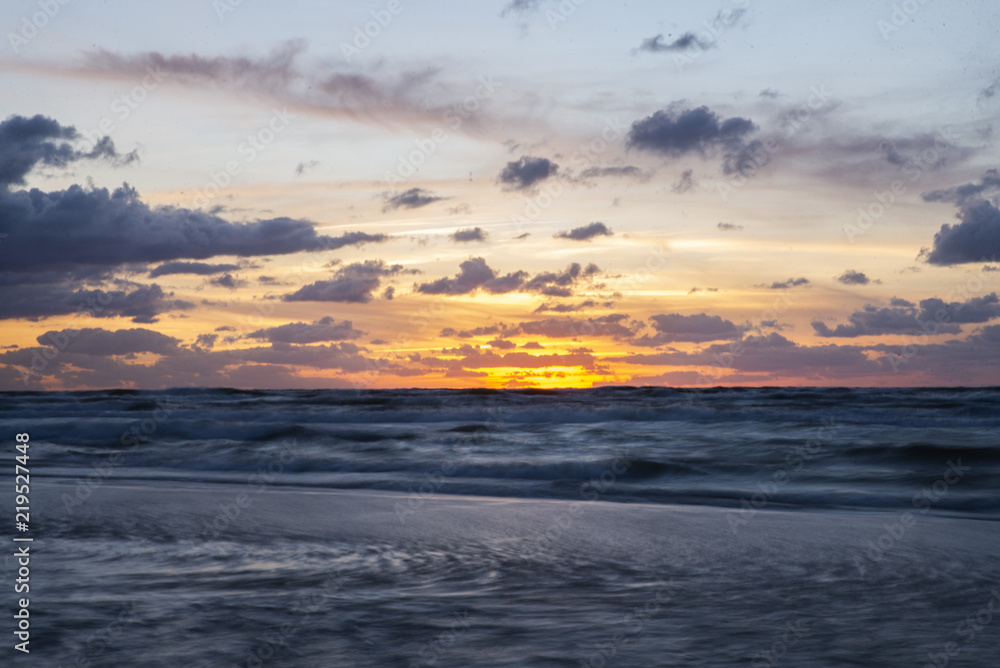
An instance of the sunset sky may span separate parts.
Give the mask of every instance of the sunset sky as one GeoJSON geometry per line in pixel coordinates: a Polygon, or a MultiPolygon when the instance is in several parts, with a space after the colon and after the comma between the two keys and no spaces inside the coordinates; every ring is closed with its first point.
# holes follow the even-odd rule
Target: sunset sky
{"type": "Polygon", "coordinates": [[[740,0],[694,3],[522,0],[487,2],[196,0],[162,3],[11,0],[2,8],[0,131],[0,390],[222,386],[247,388],[588,387],[596,385],[995,385],[1000,383],[1000,69],[1000,6],[991,3],[740,0]]]}

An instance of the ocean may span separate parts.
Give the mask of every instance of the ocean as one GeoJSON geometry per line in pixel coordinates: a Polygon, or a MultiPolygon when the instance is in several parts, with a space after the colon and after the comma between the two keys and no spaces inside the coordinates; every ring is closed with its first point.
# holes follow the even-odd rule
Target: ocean
{"type": "MultiPolygon", "coordinates": [[[[1000,389],[682,389],[617,387],[582,390],[404,390],[254,391],[195,389],[0,394],[0,420],[7,443],[10,528],[11,550],[30,545],[30,655],[17,650],[16,620],[8,616],[3,666],[497,666],[997,666],[1000,658],[1000,389]],[[30,433],[30,529],[14,530],[15,435],[30,433]]],[[[18,556],[6,556],[1,564],[8,610],[17,612],[18,556]]]]}

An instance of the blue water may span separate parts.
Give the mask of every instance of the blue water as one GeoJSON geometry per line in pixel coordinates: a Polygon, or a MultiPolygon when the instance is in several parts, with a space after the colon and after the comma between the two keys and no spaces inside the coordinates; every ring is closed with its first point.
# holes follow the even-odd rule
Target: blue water
{"type": "MultiPolygon", "coordinates": [[[[34,639],[32,657],[2,648],[15,665],[164,666],[659,666],[920,666],[946,658],[949,666],[1000,666],[1000,620],[992,621],[993,588],[1000,584],[1000,389],[727,389],[605,388],[551,391],[245,391],[210,389],[0,394],[0,422],[6,434],[31,434],[34,639]]],[[[3,580],[12,582],[17,568],[9,556],[3,563],[3,580]]]]}

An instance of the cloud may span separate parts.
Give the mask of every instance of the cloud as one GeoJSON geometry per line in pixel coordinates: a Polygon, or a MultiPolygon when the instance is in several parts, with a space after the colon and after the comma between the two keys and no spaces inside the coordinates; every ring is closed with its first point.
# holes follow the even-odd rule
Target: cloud
{"type": "Polygon", "coordinates": [[[504,189],[508,190],[529,191],[537,184],[556,174],[560,166],[545,158],[538,158],[526,156],[522,156],[517,162],[508,162],[498,177],[499,182],[504,185],[504,189]]]}
{"type": "Polygon", "coordinates": [[[695,188],[696,185],[693,178],[693,169],[687,169],[682,172],[678,181],[672,186],[672,190],[674,193],[681,194],[688,192],[695,188]]]}
{"type": "Polygon", "coordinates": [[[655,53],[660,52],[679,51],[683,51],[695,46],[700,49],[704,50],[714,46],[714,42],[705,42],[692,32],[687,32],[676,39],[668,43],[663,42],[664,37],[662,33],[653,37],[644,39],[638,49],[638,51],[645,51],[655,53]]]}
{"type": "Polygon", "coordinates": [[[501,275],[491,268],[482,257],[474,257],[461,263],[459,273],[451,278],[445,277],[429,283],[417,284],[416,291],[423,294],[446,295],[463,295],[473,293],[481,289],[491,294],[502,294],[514,292],[530,292],[549,296],[564,297],[573,295],[572,289],[580,279],[589,279],[601,271],[598,266],[590,264],[585,268],[574,262],[561,272],[542,272],[533,276],[522,270],[501,275]]]}
{"type": "Polygon", "coordinates": [[[610,177],[629,178],[641,182],[647,182],[651,177],[651,173],[643,170],[635,166],[629,165],[625,166],[591,167],[584,170],[579,174],[578,180],[584,180],[592,178],[601,178],[610,177]]]}
{"type": "Polygon", "coordinates": [[[171,355],[178,354],[180,340],[149,329],[141,328],[126,329],[111,331],[98,328],[51,330],[37,337],[36,341],[43,346],[52,346],[69,353],[103,356],[120,356],[141,353],[152,353],[162,355],[171,355]]]}
{"type": "Polygon", "coordinates": [[[543,336],[550,338],[570,338],[595,336],[610,337],[616,340],[623,340],[628,339],[636,335],[641,324],[630,320],[628,314],[611,314],[603,316],[597,316],[585,319],[572,317],[550,318],[534,321],[522,322],[515,326],[507,335],[513,333],[543,336]]]}
{"type": "Polygon", "coordinates": [[[558,232],[553,238],[559,238],[580,241],[588,241],[599,236],[613,236],[614,232],[601,222],[594,222],[584,226],[579,227],[568,231],[558,232]]]}
{"type": "MultiPolygon", "coordinates": [[[[371,73],[360,72],[357,66],[338,66],[326,59],[318,59],[312,64],[302,62],[308,44],[303,40],[291,40],[279,45],[268,54],[261,56],[203,56],[196,54],[173,55],[150,52],[121,54],[99,49],[88,56],[82,68],[47,68],[50,73],[88,78],[113,76],[129,81],[140,80],[153,74],[157,79],[168,79],[171,86],[183,86],[268,100],[298,110],[320,114],[340,120],[371,124],[436,124],[452,106],[448,101],[436,105],[428,102],[450,98],[451,94],[446,83],[436,80],[438,72],[434,69],[404,70],[393,73],[382,67],[371,67],[371,73]]],[[[459,103],[466,93],[455,90],[453,103],[459,103]]],[[[289,113],[293,121],[298,117],[289,113]]]]}
{"type": "Polygon", "coordinates": [[[978,183],[969,183],[951,188],[927,192],[922,194],[922,199],[927,202],[948,202],[961,205],[971,201],[985,198],[1000,193],[1000,172],[996,169],[988,169],[978,183]]]}
{"type": "Polygon", "coordinates": [[[590,279],[601,271],[597,265],[590,263],[585,268],[577,263],[571,263],[563,272],[541,272],[524,283],[521,290],[527,292],[532,292],[553,297],[568,297],[573,295],[572,289],[579,279],[590,279]]]}
{"type": "Polygon", "coordinates": [[[315,160],[311,160],[307,162],[299,162],[295,169],[296,176],[302,176],[305,172],[313,169],[321,163],[315,160]]]}
{"type": "Polygon", "coordinates": [[[272,343],[305,344],[322,342],[351,340],[364,336],[365,332],[355,329],[351,321],[345,320],[338,322],[329,316],[312,323],[296,322],[259,330],[249,334],[247,338],[267,340],[272,343]]]}
{"type": "Polygon", "coordinates": [[[725,232],[734,231],[742,231],[744,226],[736,224],[727,222],[720,222],[716,225],[718,229],[725,232]]]}
{"type": "Polygon", "coordinates": [[[954,225],[944,224],[934,236],[932,249],[925,249],[920,253],[928,263],[943,266],[992,260],[1000,253],[1000,210],[997,196],[1000,191],[1000,172],[992,168],[986,172],[979,182],[966,184],[950,189],[933,191],[923,194],[923,200],[930,202],[952,202],[958,206],[957,218],[962,222],[954,225]],[[987,197],[994,197],[991,202],[987,197]]]}
{"type": "Polygon", "coordinates": [[[579,311],[597,307],[597,302],[591,300],[587,300],[577,304],[561,304],[545,303],[536,308],[533,313],[551,312],[562,313],[579,311]]]}
{"type": "Polygon", "coordinates": [[[175,261],[162,264],[154,269],[148,274],[149,278],[156,278],[164,275],[181,274],[210,275],[219,273],[235,271],[241,268],[237,265],[231,264],[211,264],[196,262],[187,262],[175,261]]]}
{"type": "Polygon", "coordinates": [[[479,227],[464,229],[458,230],[448,237],[455,243],[482,242],[487,241],[488,236],[486,232],[479,227]]]}
{"type": "Polygon", "coordinates": [[[0,123],[0,187],[25,184],[25,178],[30,171],[39,165],[63,168],[75,161],[101,158],[116,164],[126,164],[137,160],[137,154],[133,152],[122,156],[116,151],[113,141],[108,137],[101,137],[88,153],[74,148],[70,142],[83,138],[73,126],[63,126],[53,119],[40,115],[29,118],[18,115],[12,115],[0,123]]]}
{"type": "Polygon", "coordinates": [[[209,284],[231,290],[246,286],[247,282],[235,277],[229,273],[210,279],[209,284]]]}
{"type": "Polygon", "coordinates": [[[766,287],[773,290],[789,289],[789,288],[802,286],[810,283],[809,279],[802,277],[798,278],[790,278],[785,281],[775,281],[770,286],[762,285],[757,287],[766,287]]]}
{"type": "Polygon", "coordinates": [[[838,324],[834,330],[824,323],[816,320],[812,326],[818,336],[848,338],[897,334],[917,335],[922,333],[935,334],[957,334],[961,332],[960,324],[984,323],[1000,316],[1000,300],[995,292],[983,297],[972,298],[965,302],[945,302],[937,297],[920,301],[919,310],[909,301],[893,298],[889,307],[879,307],[869,304],[863,310],[852,313],[848,318],[848,324],[838,324]]]}
{"type": "Polygon", "coordinates": [[[297,291],[281,298],[285,301],[319,301],[361,303],[367,303],[372,300],[375,292],[380,289],[384,278],[404,274],[416,274],[417,270],[407,269],[400,264],[388,265],[382,260],[367,260],[362,262],[349,264],[337,269],[332,279],[318,281],[302,287],[297,291]]]}
{"type": "Polygon", "coordinates": [[[836,280],[845,285],[867,285],[873,282],[865,273],[852,270],[847,270],[840,275],[836,277],[836,280]]]}
{"type": "Polygon", "coordinates": [[[446,337],[469,338],[477,336],[492,336],[501,334],[506,330],[500,325],[492,325],[490,326],[482,326],[469,330],[458,331],[452,328],[446,328],[440,331],[440,336],[446,337]]]}
{"type": "Polygon", "coordinates": [[[757,128],[751,120],[739,117],[724,119],[704,105],[694,109],[686,109],[676,104],[669,108],[657,111],[651,116],[634,122],[626,138],[626,146],[675,158],[690,154],[709,156],[721,151],[732,160],[737,160],[747,146],[743,139],[757,128]]]}
{"type": "Polygon", "coordinates": [[[382,196],[386,203],[383,208],[383,212],[399,209],[401,208],[412,209],[423,207],[446,198],[433,195],[421,188],[415,187],[402,192],[388,193],[384,193],[382,196]]]}
{"type": "Polygon", "coordinates": [[[84,314],[99,318],[126,317],[137,323],[155,323],[161,313],[175,310],[187,310],[195,307],[193,303],[182,300],[172,299],[173,293],[165,293],[159,285],[139,286],[132,290],[108,290],[75,288],[62,284],[29,284],[8,285],[0,289],[0,319],[22,318],[33,321],[54,316],[84,314]]]}
{"type": "Polygon", "coordinates": [[[705,313],[686,315],[674,313],[656,315],[649,317],[656,332],[653,336],[645,335],[631,342],[636,345],[653,347],[676,342],[691,342],[698,343],[737,338],[743,331],[733,323],[716,315],[709,315],[705,313]]]}
{"type": "Polygon", "coordinates": [[[759,96],[765,99],[775,99],[779,97],[780,93],[772,89],[768,88],[760,91],[759,96]]]}
{"type": "Polygon", "coordinates": [[[416,286],[417,291],[424,294],[447,295],[459,295],[468,294],[480,289],[493,294],[517,291],[528,277],[527,272],[520,271],[501,276],[488,266],[484,258],[478,257],[461,262],[459,273],[452,278],[445,277],[429,283],[420,284],[416,286]]]}
{"type": "Polygon", "coordinates": [[[249,256],[279,255],[311,250],[332,250],[345,246],[388,240],[386,235],[349,232],[338,237],[318,236],[311,222],[283,217],[244,223],[232,223],[204,212],[172,207],[151,208],[141,201],[137,192],[126,184],[111,193],[101,187],[87,190],[75,184],[62,192],[0,192],[0,205],[6,214],[0,220],[0,231],[10,235],[3,245],[8,258],[2,269],[7,271],[36,272],[47,270],[67,270],[75,266],[116,266],[127,263],[147,263],[186,259],[205,259],[220,255],[249,256]]]}
{"type": "Polygon", "coordinates": [[[511,13],[518,14],[524,14],[537,11],[544,0],[510,0],[501,11],[501,16],[506,16],[511,13]]]}

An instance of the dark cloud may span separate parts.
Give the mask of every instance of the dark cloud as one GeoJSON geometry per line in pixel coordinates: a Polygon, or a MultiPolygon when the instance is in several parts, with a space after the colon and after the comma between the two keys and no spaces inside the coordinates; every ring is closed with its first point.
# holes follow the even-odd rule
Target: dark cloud
{"type": "Polygon", "coordinates": [[[0,230],[9,235],[4,248],[8,257],[2,269],[7,271],[36,272],[47,270],[66,270],[75,266],[116,266],[128,263],[147,263],[186,259],[205,259],[220,255],[251,256],[279,255],[311,250],[333,250],[343,246],[384,241],[389,237],[350,231],[338,237],[318,236],[310,222],[282,217],[245,223],[231,223],[221,218],[198,211],[172,207],[151,208],[141,201],[137,192],[127,184],[111,193],[102,187],[88,190],[75,185],[64,191],[44,193],[37,190],[0,193],[0,204],[5,214],[0,220],[0,230]]]}
{"type": "Polygon", "coordinates": [[[126,164],[137,159],[135,152],[125,155],[118,154],[110,137],[100,138],[90,151],[79,150],[70,143],[81,139],[80,133],[72,126],[63,126],[53,119],[40,115],[29,118],[13,114],[0,124],[0,187],[24,184],[26,175],[38,165],[42,165],[63,168],[75,161],[101,158],[117,164],[126,164]]]}
{"type": "Polygon", "coordinates": [[[961,205],[975,200],[988,198],[1000,194],[1000,172],[996,169],[988,169],[978,183],[969,183],[951,188],[931,191],[922,194],[922,200],[929,202],[947,202],[961,205]]]}
{"type": "Polygon", "coordinates": [[[471,330],[466,330],[458,331],[452,328],[446,328],[440,331],[440,336],[446,337],[469,338],[477,336],[494,336],[504,333],[504,328],[499,325],[492,325],[490,326],[481,326],[471,330]]]}
{"type": "Polygon", "coordinates": [[[1000,196],[1000,171],[990,168],[978,183],[971,183],[944,190],[931,191],[922,195],[923,199],[929,202],[951,202],[958,206],[957,218],[962,222],[952,225],[944,224],[934,236],[932,249],[923,249],[921,254],[928,263],[943,266],[992,260],[1000,253],[1000,196]]]}
{"type": "Polygon", "coordinates": [[[762,285],[758,287],[766,287],[773,290],[787,289],[800,286],[807,285],[810,283],[809,279],[802,277],[798,278],[790,278],[785,281],[775,281],[770,286],[762,285]]]}
{"type": "Polygon", "coordinates": [[[729,175],[740,174],[746,176],[752,176],[756,171],[770,162],[771,153],[761,140],[754,140],[725,152],[723,162],[723,172],[729,175]]]}
{"type": "Polygon", "coordinates": [[[510,350],[516,348],[517,344],[511,341],[504,339],[497,338],[492,340],[487,343],[490,347],[494,349],[505,350],[510,350]]]}
{"type": "Polygon", "coordinates": [[[722,231],[743,231],[743,226],[737,224],[726,222],[720,222],[717,224],[717,228],[722,231]]]}
{"type": "Polygon", "coordinates": [[[700,49],[704,50],[714,46],[714,42],[705,41],[700,38],[693,32],[687,32],[674,40],[665,44],[663,34],[659,34],[653,37],[644,39],[638,49],[638,51],[657,52],[682,51],[687,50],[694,46],[700,49]]]}
{"type": "Polygon", "coordinates": [[[681,194],[688,192],[695,188],[695,183],[693,177],[693,169],[687,169],[682,172],[678,181],[672,186],[672,190],[674,193],[681,194]]]}
{"type": "Polygon", "coordinates": [[[521,287],[528,276],[527,272],[519,271],[502,276],[498,276],[496,272],[486,264],[485,258],[477,257],[461,262],[459,274],[451,278],[442,278],[432,282],[416,285],[416,291],[425,294],[448,295],[457,295],[468,294],[480,289],[493,294],[497,294],[516,291],[521,287]]]}
{"type": "Polygon", "coordinates": [[[680,157],[688,154],[711,155],[721,150],[727,156],[740,156],[747,147],[743,140],[746,136],[757,129],[750,119],[735,117],[724,119],[704,106],[693,109],[684,109],[676,104],[669,108],[657,111],[653,115],[633,123],[627,137],[627,147],[659,153],[671,157],[680,157]]]}
{"type": "Polygon", "coordinates": [[[231,273],[225,273],[227,274],[210,279],[209,283],[215,286],[231,290],[243,287],[247,284],[246,282],[233,276],[231,273]]]}
{"type": "Polygon", "coordinates": [[[919,311],[914,304],[905,300],[894,298],[889,307],[865,306],[863,310],[852,313],[848,318],[849,324],[839,324],[833,330],[825,323],[818,321],[811,323],[817,335],[825,337],[853,338],[861,336],[876,336],[896,334],[916,335],[925,333],[932,334],[957,334],[961,332],[961,324],[983,323],[1000,316],[1000,300],[994,292],[983,297],[972,298],[965,302],[945,302],[938,298],[931,298],[920,301],[919,311]]]}
{"type": "Polygon", "coordinates": [[[579,175],[578,180],[584,180],[592,178],[603,178],[608,177],[629,178],[641,182],[649,181],[651,174],[635,166],[628,166],[592,167],[583,170],[579,175]]]}
{"type": "Polygon", "coordinates": [[[367,260],[363,262],[349,264],[337,269],[332,279],[320,281],[304,286],[294,293],[283,297],[283,301],[321,301],[367,303],[373,299],[374,293],[381,288],[383,279],[397,275],[419,273],[415,270],[407,269],[400,264],[388,265],[383,260],[367,260]]]}
{"type": "Polygon", "coordinates": [[[303,344],[334,341],[343,341],[355,339],[365,335],[365,332],[355,329],[351,321],[347,320],[338,322],[329,316],[312,323],[297,322],[259,330],[249,334],[247,338],[266,340],[272,343],[303,344]]]}
{"type": "Polygon", "coordinates": [[[522,156],[517,162],[508,162],[498,177],[499,182],[508,190],[530,191],[535,185],[556,174],[560,166],[545,158],[538,158],[526,156],[522,156]]]}
{"type": "Polygon", "coordinates": [[[521,290],[527,292],[531,292],[553,297],[568,297],[573,295],[572,289],[578,280],[591,278],[600,272],[600,268],[591,262],[585,268],[577,263],[571,263],[563,272],[541,272],[524,283],[521,290]]]}
{"type": "Polygon", "coordinates": [[[554,238],[560,238],[578,241],[588,241],[599,236],[611,236],[615,233],[602,222],[594,222],[584,226],[579,227],[568,231],[560,232],[554,235],[554,238]]]}
{"type": "Polygon", "coordinates": [[[852,270],[847,270],[835,279],[844,285],[867,285],[873,282],[865,273],[852,270]]]}
{"type": "Polygon", "coordinates": [[[205,334],[201,334],[196,337],[195,347],[204,350],[209,350],[213,348],[218,338],[218,334],[207,333],[205,334]]]}
{"type": "Polygon", "coordinates": [[[709,315],[705,313],[686,315],[673,313],[650,316],[650,320],[656,333],[652,335],[645,335],[633,341],[634,345],[654,347],[677,342],[691,342],[698,343],[737,338],[743,331],[732,322],[717,315],[709,315]]]}
{"type": "Polygon", "coordinates": [[[382,210],[385,212],[402,208],[411,209],[420,208],[447,198],[436,196],[421,188],[416,187],[401,192],[383,193],[382,197],[385,202],[382,210]]]}
{"type": "Polygon", "coordinates": [[[506,16],[511,13],[516,14],[524,14],[537,11],[544,0],[510,0],[501,11],[501,16],[506,16]]]}
{"type": "Polygon", "coordinates": [[[193,308],[195,304],[182,300],[172,299],[173,293],[166,293],[156,284],[121,290],[82,289],[60,284],[29,284],[5,286],[0,292],[0,319],[22,318],[34,321],[54,316],[77,314],[84,314],[99,318],[126,317],[137,323],[155,323],[160,314],[174,310],[185,310],[193,308]]]}
{"type": "Polygon", "coordinates": [[[301,162],[296,166],[295,171],[296,176],[301,176],[307,171],[312,169],[319,165],[319,162],[315,160],[312,160],[307,162],[301,162]]]}
{"type": "Polygon", "coordinates": [[[459,230],[450,235],[450,239],[454,242],[458,243],[477,242],[486,242],[488,236],[486,232],[479,227],[459,230]]]}
{"type": "Polygon", "coordinates": [[[577,304],[560,304],[546,303],[541,305],[534,310],[533,313],[552,312],[561,313],[574,312],[594,308],[598,306],[597,302],[591,300],[587,300],[577,304]]]}
{"type": "Polygon", "coordinates": [[[760,91],[759,96],[765,99],[777,99],[780,95],[776,90],[768,88],[760,91]]]}
{"type": "Polygon", "coordinates": [[[116,356],[140,353],[152,353],[162,355],[174,355],[180,352],[179,346],[180,340],[149,329],[140,328],[112,331],[96,328],[52,330],[36,338],[39,345],[56,347],[64,352],[100,356],[116,356]]]}
{"type": "Polygon", "coordinates": [[[641,324],[630,320],[628,314],[610,314],[603,316],[598,316],[584,319],[571,317],[555,318],[550,318],[534,321],[522,322],[512,328],[508,335],[512,333],[543,336],[550,338],[568,338],[598,336],[622,340],[628,339],[636,335],[641,324]]]}
{"type": "Polygon", "coordinates": [[[225,272],[235,271],[239,269],[239,265],[229,264],[211,264],[196,262],[183,262],[178,261],[164,263],[152,270],[149,274],[150,279],[165,275],[180,274],[210,275],[225,272]]]}
{"type": "Polygon", "coordinates": [[[469,294],[481,289],[491,294],[503,294],[513,292],[530,292],[550,296],[563,297],[573,295],[572,289],[579,280],[591,278],[601,270],[596,265],[590,264],[585,268],[574,262],[561,272],[542,272],[533,276],[522,270],[501,275],[488,266],[484,258],[475,257],[461,263],[459,274],[450,278],[445,277],[429,283],[417,284],[416,291],[425,294],[448,295],[460,295],[469,294]]]}

